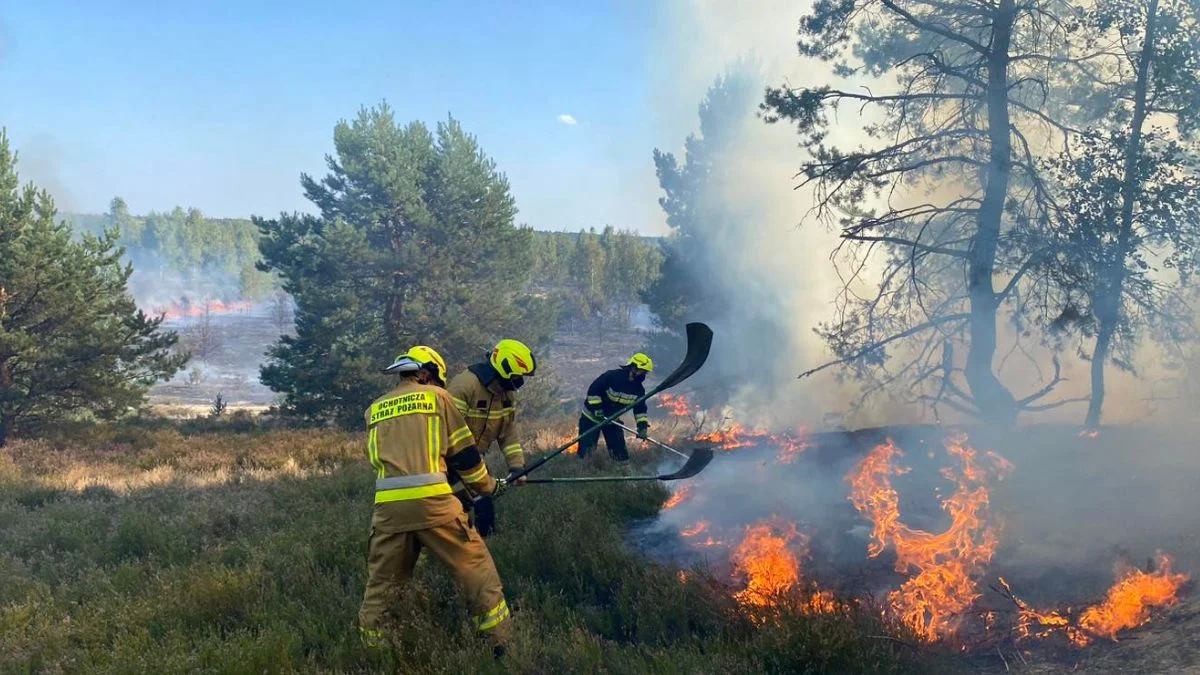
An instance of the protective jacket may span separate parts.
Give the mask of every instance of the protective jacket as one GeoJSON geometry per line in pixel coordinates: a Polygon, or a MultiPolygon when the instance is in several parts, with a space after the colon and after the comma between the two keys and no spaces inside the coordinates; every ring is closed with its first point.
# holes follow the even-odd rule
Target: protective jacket
{"type": "Polygon", "coordinates": [[[525,455],[519,439],[519,431],[516,419],[515,398],[513,392],[502,388],[499,375],[489,363],[480,363],[472,366],[452,379],[447,388],[457,409],[466,420],[474,437],[476,447],[480,453],[485,453],[494,441],[498,444],[504,456],[509,472],[525,467],[525,455]]]}
{"type": "Polygon", "coordinates": [[[368,453],[376,475],[375,508],[372,527],[387,532],[405,532],[436,527],[451,521],[464,513],[460,501],[453,496],[446,472],[451,468],[478,494],[491,494],[496,486],[475,446],[475,440],[467,423],[447,393],[440,388],[406,379],[396,388],[373,402],[365,414],[368,430],[368,453]]]}
{"type": "MultiPolygon", "coordinates": [[[[595,379],[587,390],[583,414],[587,418],[594,421],[605,419],[646,394],[642,383],[630,379],[629,370],[625,367],[608,370],[595,379]]],[[[647,404],[643,401],[633,408],[636,425],[649,427],[647,409],[647,404]]]]}

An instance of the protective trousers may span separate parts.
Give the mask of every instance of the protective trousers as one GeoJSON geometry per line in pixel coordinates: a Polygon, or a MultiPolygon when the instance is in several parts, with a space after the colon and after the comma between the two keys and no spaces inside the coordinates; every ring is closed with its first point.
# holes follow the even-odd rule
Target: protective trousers
{"type": "Polygon", "coordinates": [[[359,627],[369,631],[377,629],[395,593],[410,579],[422,549],[426,549],[450,570],[470,608],[475,626],[494,645],[503,646],[509,637],[509,611],[492,557],[480,535],[468,525],[465,514],[460,514],[454,520],[434,528],[405,532],[382,532],[372,527],[369,541],[368,564],[368,578],[359,615],[359,627]]]}
{"type": "MultiPolygon", "coordinates": [[[[623,430],[612,424],[602,426],[601,431],[604,438],[605,444],[611,456],[617,461],[626,462],[629,458],[623,430]]],[[[586,457],[597,447],[600,434],[593,434],[579,441],[578,456],[582,459],[586,457]]],[[[579,419],[578,432],[581,435],[596,426],[596,422],[585,415],[581,415],[579,419]]]]}

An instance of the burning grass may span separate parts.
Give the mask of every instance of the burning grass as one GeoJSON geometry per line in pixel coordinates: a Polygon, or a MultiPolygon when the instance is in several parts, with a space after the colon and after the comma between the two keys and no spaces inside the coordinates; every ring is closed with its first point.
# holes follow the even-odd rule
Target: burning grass
{"type": "MultiPolygon", "coordinates": [[[[987,471],[977,461],[976,452],[965,444],[964,438],[947,441],[946,451],[961,463],[961,467],[943,469],[943,475],[955,485],[955,492],[941,503],[951,520],[950,526],[939,534],[911,528],[900,521],[899,494],[891,485],[890,476],[905,472],[894,463],[902,453],[891,440],[876,447],[847,478],[851,485],[850,500],[857,509],[872,522],[874,528],[868,554],[874,558],[890,548],[896,556],[896,572],[913,575],[888,597],[890,608],[925,641],[933,642],[957,632],[962,613],[978,599],[977,578],[994,555],[998,542],[994,527],[988,522],[986,510],[988,504],[987,471]]],[[[1000,471],[1007,470],[1007,463],[999,463],[1000,471]]]]}
{"type": "MultiPolygon", "coordinates": [[[[891,578],[876,571],[857,582],[868,594],[887,583],[880,611],[909,628],[919,642],[969,650],[992,649],[998,644],[1054,641],[1060,636],[1075,649],[1120,638],[1124,632],[1146,625],[1162,609],[1178,604],[1189,575],[1173,571],[1171,558],[1161,555],[1156,567],[1139,570],[1122,564],[1104,597],[1078,606],[1039,611],[1019,599],[1005,580],[989,585],[990,570],[1001,541],[1001,519],[991,509],[993,487],[1014,473],[1014,464],[995,452],[974,448],[962,434],[941,439],[946,459],[938,472],[949,488],[938,501],[942,517],[922,516],[932,530],[911,525],[901,510],[902,498],[892,479],[910,474],[900,446],[890,438],[872,445],[845,475],[847,501],[870,527],[866,556],[887,561],[896,576],[891,578]],[[1006,598],[1014,609],[995,609],[1006,598]]],[[[820,578],[805,573],[813,536],[803,530],[803,522],[776,515],[767,520],[747,519],[741,540],[734,536],[738,509],[730,508],[719,488],[707,488],[705,480],[720,480],[709,475],[674,493],[664,506],[673,522],[682,522],[683,546],[694,551],[716,549],[718,564],[729,570],[736,600],[752,611],[773,606],[782,589],[814,610],[832,611],[841,605],[819,587],[820,578]],[[692,492],[704,492],[705,498],[697,503],[692,492]]],[[[791,450],[797,437],[809,448],[811,439],[752,430],[733,423],[720,430],[697,435],[726,451],[773,455],[780,465],[796,459],[791,450]]],[[[742,478],[734,482],[742,493],[759,491],[758,483],[747,479],[746,468],[759,464],[735,464],[742,478]]],[[[768,472],[757,475],[786,491],[788,479],[768,472]]],[[[1082,443],[1095,442],[1095,434],[1079,434],[1082,443]]],[[[937,465],[936,452],[925,453],[932,464],[937,465]]]]}
{"type": "MultiPolygon", "coordinates": [[[[0,454],[0,662],[16,671],[140,672],[493,672],[490,654],[471,632],[453,583],[439,566],[426,563],[396,606],[393,650],[375,655],[362,649],[353,630],[363,579],[371,480],[358,435],[324,431],[198,432],[167,427],[99,432],[86,443],[22,442],[0,454]],[[121,489],[89,487],[56,475],[63,468],[102,477],[121,489]],[[136,476],[170,467],[171,477],[138,483],[136,476]],[[262,480],[248,480],[248,471],[267,471],[262,480]]],[[[500,530],[489,543],[516,612],[515,641],[505,666],[511,672],[931,672],[930,660],[895,642],[870,637],[887,633],[879,618],[860,611],[814,617],[791,609],[776,612],[770,625],[755,625],[710,575],[651,564],[625,545],[623,530],[632,520],[652,517],[668,495],[661,485],[531,486],[514,490],[498,504],[500,530]]],[[[561,460],[546,467],[553,474],[585,471],[582,463],[561,460]]]]}
{"type": "Polygon", "coordinates": [[[202,317],[208,314],[246,313],[254,310],[260,303],[253,301],[223,301],[219,299],[209,299],[193,302],[183,298],[177,302],[162,306],[155,306],[147,313],[152,316],[162,316],[168,321],[190,318],[202,317]]]}

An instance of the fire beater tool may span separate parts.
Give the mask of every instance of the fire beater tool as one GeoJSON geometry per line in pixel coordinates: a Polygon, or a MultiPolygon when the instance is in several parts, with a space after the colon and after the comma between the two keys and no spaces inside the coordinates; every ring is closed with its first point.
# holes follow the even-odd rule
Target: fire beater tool
{"type": "MultiPolygon", "coordinates": [[[[688,455],[662,442],[652,438],[648,438],[643,439],[661,448],[669,451],[686,459],[690,459],[688,455]]],[[[612,424],[630,433],[636,435],[636,431],[620,422],[617,421],[612,424]]]]}
{"type": "Polygon", "coordinates": [[[679,366],[650,391],[624,407],[609,417],[600,421],[589,430],[564,444],[524,469],[504,479],[507,484],[527,475],[589,435],[599,434],[603,426],[612,422],[642,402],[659,393],[682,382],[698,371],[706,362],[711,346],[713,332],[705,323],[693,322],[686,324],[687,351],[679,366]]]}
{"type": "Polygon", "coordinates": [[[556,477],[536,479],[527,479],[527,483],[569,483],[592,482],[641,481],[657,480],[662,481],[680,480],[694,477],[702,471],[713,458],[713,451],[711,447],[705,446],[697,446],[692,452],[685,463],[673,473],[653,475],[621,476],[556,477]]]}

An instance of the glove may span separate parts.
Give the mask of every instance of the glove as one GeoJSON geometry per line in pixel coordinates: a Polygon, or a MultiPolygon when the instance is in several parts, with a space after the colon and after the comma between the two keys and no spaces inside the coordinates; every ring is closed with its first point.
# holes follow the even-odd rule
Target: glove
{"type": "Polygon", "coordinates": [[[494,530],[495,522],[495,514],[493,500],[495,496],[501,493],[505,488],[503,482],[497,480],[497,490],[490,495],[480,497],[475,500],[473,512],[474,516],[474,526],[476,530],[481,536],[486,537],[494,530]]]}
{"type": "Polygon", "coordinates": [[[505,483],[509,485],[515,485],[517,486],[524,485],[526,481],[526,476],[522,475],[514,480],[513,476],[519,472],[525,470],[522,468],[510,470],[507,478],[505,479],[505,483]]]}
{"type": "MultiPolygon", "coordinates": [[[[506,479],[495,480],[495,488],[491,493],[480,499],[490,500],[496,498],[508,489],[508,483],[506,479]]],[[[480,500],[476,500],[476,505],[479,505],[480,500]]]]}
{"type": "Polygon", "coordinates": [[[648,431],[649,427],[648,423],[643,422],[637,425],[637,437],[643,441],[648,440],[648,431]]]}

